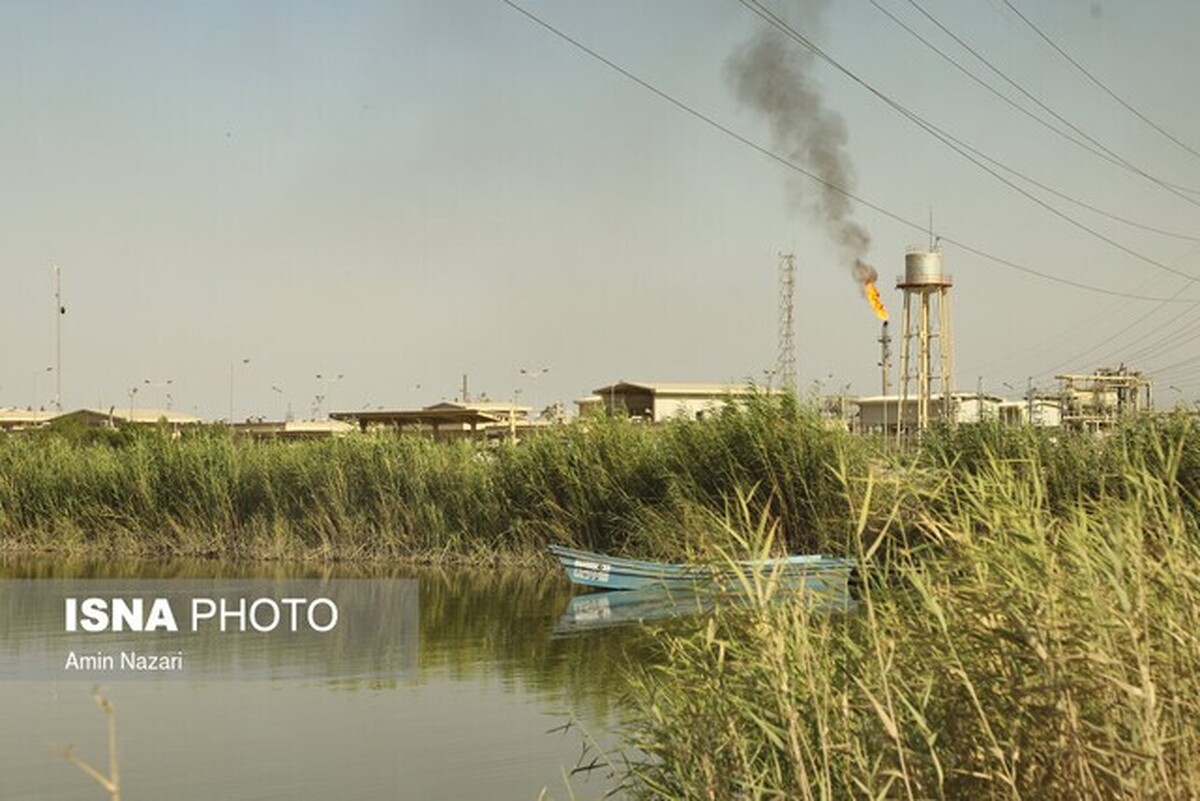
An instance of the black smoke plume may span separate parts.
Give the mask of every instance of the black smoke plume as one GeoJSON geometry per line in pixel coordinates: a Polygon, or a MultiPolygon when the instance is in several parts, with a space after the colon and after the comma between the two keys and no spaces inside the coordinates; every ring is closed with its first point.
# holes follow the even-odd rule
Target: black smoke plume
{"type": "MultiPolygon", "coordinates": [[[[825,185],[797,175],[792,184],[792,200],[824,226],[841,250],[848,264],[853,265],[867,253],[870,241],[867,231],[852,219],[851,199],[831,186],[852,192],[855,176],[847,151],[848,131],[844,119],[827,105],[813,74],[815,55],[802,45],[787,38],[778,30],[770,28],[757,33],[729,57],[726,66],[727,75],[739,100],[764,115],[769,122],[774,150],[794,163],[817,175],[825,185]]],[[[807,3],[806,8],[810,23],[819,22],[820,3],[807,3]]]]}

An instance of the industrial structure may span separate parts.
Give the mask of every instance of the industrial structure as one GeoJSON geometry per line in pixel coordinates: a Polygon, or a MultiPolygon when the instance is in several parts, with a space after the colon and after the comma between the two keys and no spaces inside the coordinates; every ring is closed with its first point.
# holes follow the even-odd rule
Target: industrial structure
{"type": "Polygon", "coordinates": [[[1038,394],[1030,391],[1024,400],[1006,400],[1001,403],[999,409],[999,421],[1006,425],[1017,425],[1028,424],[1033,426],[1056,427],[1061,425],[1061,400],[1056,394],[1038,394]]]}
{"type": "Polygon", "coordinates": [[[333,419],[323,420],[290,420],[276,421],[261,419],[233,424],[232,429],[236,434],[258,440],[295,440],[322,439],[337,436],[345,436],[357,430],[353,424],[333,419]]]}
{"type": "Polygon", "coordinates": [[[796,387],[796,358],[794,314],[795,266],[793,254],[780,254],[779,270],[778,327],[778,345],[775,371],[778,381],[777,386],[782,389],[795,391],[796,387]]]}
{"type": "Polygon", "coordinates": [[[581,414],[586,414],[590,409],[601,410],[610,415],[627,416],[631,418],[657,423],[677,418],[700,419],[731,401],[743,400],[764,393],[764,388],[748,384],[717,384],[630,382],[623,381],[594,390],[592,396],[579,402],[581,414]]]}
{"type": "Polygon", "coordinates": [[[106,411],[84,408],[65,413],[47,410],[17,409],[0,409],[0,431],[17,432],[44,427],[52,424],[61,425],[78,425],[94,428],[115,428],[128,425],[139,425],[144,426],[163,425],[176,429],[182,426],[196,425],[203,422],[200,418],[173,410],[124,408],[113,407],[106,411]]]}
{"type": "Polygon", "coordinates": [[[1091,374],[1067,374],[1055,376],[1060,382],[1061,425],[1081,430],[1096,432],[1109,428],[1121,419],[1152,407],[1151,382],[1141,372],[1129,370],[1123,365],[1117,368],[1102,368],[1091,374]]]}
{"type": "Polygon", "coordinates": [[[896,431],[901,432],[912,429],[925,430],[935,418],[951,421],[957,419],[952,410],[953,388],[953,352],[949,290],[952,285],[952,277],[943,272],[941,250],[933,247],[928,250],[910,248],[906,254],[904,275],[897,278],[896,287],[904,291],[899,378],[900,394],[898,408],[908,412],[908,400],[915,397],[914,418],[910,423],[906,413],[896,431]]]}
{"type": "MultiPolygon", "coordinates": [[[[919,429],[920,401],[914,397],[903,398],[893,395],[851,398],[848,402],[857,407],[858,411],[850,428],[859,433],[894,435],[898,432],[912,431],[919,429]]],[[[947,396],[935,395],[929,399],[931,407],[936,411],[935,420],[954,425],[1000,419],[1000,412],[1003,401],[999,396],[974,392],[954,392],[947,396]]]]}
{"type": "Polygon", "coordinates": [[[891,350],[890,346],[892,339],[889,333],[889,323],[887,319],[881,322],[881,337],[877,340],[881,347],[880,361],[878,365],[881,369],[881,394],[886,397],[891,391],[891,350]]]}
{"type": "MultiPolygon", "coordinates": [[[[530,407],[513,403],[484,401],[466,402],[455,401],[437,403],[420,409],[337,411],[329,413],[330,419],[355,425],[362,431],[377,428],[384,428],[430,434],[436,439],[471,437],[494,432],[511,435],[516,426],[526,430],[531,424],[529,419],[530,407]]],[[[464,395],[467,381],[464,376],[464,395]]]]}

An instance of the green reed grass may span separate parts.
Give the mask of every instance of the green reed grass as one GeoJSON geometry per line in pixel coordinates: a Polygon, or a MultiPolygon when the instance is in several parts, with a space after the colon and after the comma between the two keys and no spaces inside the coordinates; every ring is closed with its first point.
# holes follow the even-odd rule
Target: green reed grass
{"type": "Polygon", "coordinates": [[[1185,418],[1140,421],[1103,440],[1036,429],[973,425],[933,432],[912,449],[900,450],[837,430],[795,399],[764,396],[697,421],[678,420],[657,428],[619,420],[591,419],[556,429],[518,444],[442,443],[417,436],[367,435],[308,442],[242,441],[221,427],[189,431],[176,439],[168,431],[46,432],[0,439],[0,548],[234,557],[365,559],[403,557],[433,559],[536,558],[550,541],[662,559],[681,559],[721,533],[710,524],[742,493],[753,511],[778,522],[781,551],[849,553],[862,510],[847,500],[872,473],[882,476],[864,513],[868,528],[881,528],[901,493],[912,508],[890,524],[886,549],[923,540],[914,509],[949,511],[992,454],[1035,473],[1056,515],[1085,502],[1129,495],[1129,464],[1154,476],[1173,470],[1189,511],[1200,488],[1200,454],[1194,424],[1185,418]],[[1162,450],[1165,441],[1183,442],[1173,467],[1162,450]]]}
{"type": "Polygon", "coordinates": [[[547,541],[570,542],[590,548],[666,556],[682,554],[703,531],[689,531],[697,510],[720,510],[744,483],[767,481],[775,489],[760,495],[762,506],[786,521],[790,547],[801,549],[845,537],[830,467],[846,450],[863,450],[848,438],[827,431],[813,411],[767,397],[740,410],[730,409],[710,420],[651,427],[620,420],[588,420],[515,444],[441,443],[417,436],[367,435],[308,442],[236,441],[222,428],[186,432],[178,439],[163,430],[100,436],[46,432],[0,440],[0,542],[12,547],[81,551],[106,549],[164,555],[370,558],[402,556],[472,558],[541,554],[547,541]]]}
{"type": "MultiPolygon", "coordinates": [[[[846,485],[845,497],[863,512],[853,540],[868,575],[857,614],[828,615],[802,600],[755,604],[753,611],[717,614],[700,633],[662,635],[663,662],[635,673],[630,704],[638,721],[627,731],[630,746],[643,755],[629,776],[637,795],[649,798],[1054,798],[1200,798],[1200,549],[1192,488],[1195,431],[1177,420],[1164,425],[1142,423],[1102,447],[1102,473],[1076,485],[1038,454],[1042,441],[1027,436],[1016,445],[988,431],[977,453],[938,464],[928,451],[919,481],[889,470],[846,485]],[[880,544],[904,531],[904,546],[887,549],[880,544]],[[879,493],[888,482],[902,484],[898,491],[879,493]]],[[[773,524],[726,516],[729,538],[764,538],[773,524]]]]}

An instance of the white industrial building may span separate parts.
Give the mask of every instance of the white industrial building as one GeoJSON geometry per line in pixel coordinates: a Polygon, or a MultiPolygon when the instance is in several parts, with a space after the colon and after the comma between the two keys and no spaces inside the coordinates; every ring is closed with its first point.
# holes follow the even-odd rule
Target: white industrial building
{"type": "Polygon", "coordinates": [[[1035,397],[1027,400],[1005,400],[1000,405],[1000,420],[1006,424],[1017,425],[1028,423],[1037,426],[1056,427],[1061,425],[1061,403],[1058,398],[1046,397],[1035,397]]]}
{"type": "MultiPolygon", "coordinates": [[[[963,392],[950,394],[951,424],[961,424],[994,421],[1012,425],[1030,424],[1040,426],[1055,427],[1060,425],[1062,420],[1060,400],[1053,397],[1038,397],[1022,400],[1007,400],[995,395],[963,392]]],[[[900,397],[892,395],[851,399],[850,403],[858,406],[858,414],[853,428],[862,433],[896,433],[896,429],[900,397]]],[[[918,422],[918,399],[909,397],[904,402],[903,426],[906,431],[916,430],[918,422]]],[[[941,396],[934,395],[931,399],[932,423],[945,420],[940,412],[943,408],[941,396]]]]}
{"type": "MultiPolygon", "coordinates": [[[[858,407],[856,429],[862,433],[896,433],[898,422],[906,432],[917,430],[920,420],[920,401],[915,397],[902,398],[896,395],[854,398],[848,401],[858,407]]],[[[929,409],[933,422],[968,423],[999,419],[1002,397],[988,394],[958,392],[949,394],[949,419],[942,414],[946,406],[941,395],[931,395],[929,409]]]]}
{"type": "Polygon", "coordinates": [[[582,414],[591,409],[600,409],[611,415],[621,415],[656,423],[678,418],[699,419],[730,402],[768,393],[765,388],[748,384],[668,383],[622,381],[594,390],[591,397],[578,402],[582,414]]]}

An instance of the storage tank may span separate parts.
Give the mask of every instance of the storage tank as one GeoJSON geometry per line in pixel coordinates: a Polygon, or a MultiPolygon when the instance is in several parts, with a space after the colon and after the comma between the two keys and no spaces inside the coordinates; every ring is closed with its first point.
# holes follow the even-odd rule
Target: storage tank
{"type": "Polygon", "coordinates": [[[925,250],[911,247],[906,253],[905,264],[906,271],[901,285],[916,286],[949,286],[952,282],[951,278],[942,271],[942,255],[940,250],[925,250]]]}

